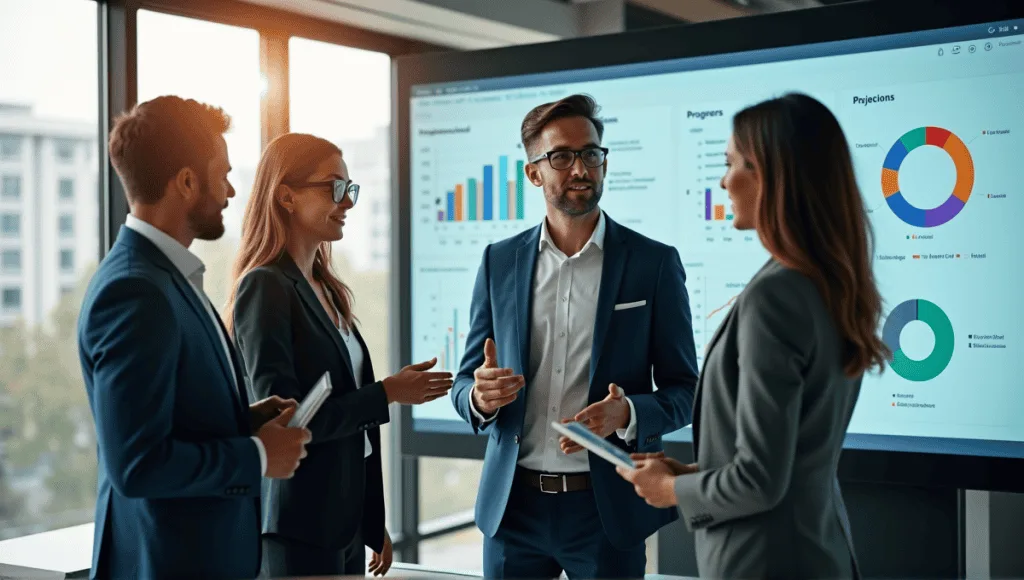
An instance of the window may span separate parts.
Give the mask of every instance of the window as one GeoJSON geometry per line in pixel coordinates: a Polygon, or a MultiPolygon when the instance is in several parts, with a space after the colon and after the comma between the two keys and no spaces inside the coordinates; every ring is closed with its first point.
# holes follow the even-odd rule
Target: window
{"type": "Polygon", "coordinates": [[[58,160],[63,163],[70,163],[74,161],[75,153],[75,142],[67,139],[58,139],[55,143],[55,153],[58,160]]]}
{"type": "MultiPolygon", "coordinates": [[[[389,156],[391,73],[391,61],[389,55],[300,38],[292,38],[289,42],[290,129],[294,132],[310,133],[331,141],[341,147],[352,178],[361,186],[359,204],[349,212],[344,239],[335,245],[333,256],[340,276],[352,289],[355,299],[355,308],[377,377],[381,379],[389,374],[387,323],[389,314],[388,291],[389,270],[386,261],[383,265],[371,259],[373,245],[371,202],[375,197],[387,197],[391,194],[387,178],[390,173],[389,156]],[[352,90],[352,79],[359,79],[358,90],[352,90]]],[[[382,427],[382,447],[387,452],[390,448],[390,423],[382,427]]],[[[385,491],[389,491],[391,483],[390,461],[385,457],[384,468],[385,491]]],[[[434,498],[444,497],[447,493],[442,489],[431,489],[434,498]]],[[[399,410],[392,408],[392,417],[396,416],[399,410]]]]}
{"type": "Polygon", "coordinates": [[[58,198],[63,201],[73,200],[74,196],[74,179],[63,178],[59,180],[58,187],[58,198]]]}
{"type": "Polygon", "coordinates": [[[239,245],[242,217],[261,151],[260,98],[262,84],[259,61],[259,34],[254,30],[141,10],[138,14],[138,100],[142,102],[162,95],[173,94],[223,108],[232,117],[232,128],[225,136],[232,169],[229,180],[237,192],[224,213],[225,235],[217,241],[195,241],[190,249],[205,262],[204,288],[214,306],[221,309],[228,298],[230,269],[239,245]],[[190,38],[189,43],[182,43],[181,38],[190,38]]]}
{"type": "Polygon", "coordinates": [[[21,308],[21,288],[4,288],[0,297],[0,306],[5,310],[17,310],[21,308]]]}
{"type": "Polygon", "coordinates": [[[20,160],[22,143],[21,137],[17,135],[2,134],[0,137],[0,161],[15,161],[20,160]]]}
{"type": "Polygon", "coordinates": [[[74,216],[70,214],[63,214],[59,216],[59,233],[62,238],[72,238],[74,235],[74,216]]]}
{"type": "Polygon", "coordinates": [[[21,233],[21,216],[18,214],[2,214],[0,217],[0,234],[4,237],[18,237],[21,233]]]}
{"type": "MultiPolygon", "coordinates": [[[[96,509],[96,448],[93,422],[77,362],[76,323],[85,279],[91,275],[98,257],[100,212],[99,204],[76,205],[74,236],[62,244],[75,248],[79,271],[75,280],[60,272],[57,262],[60,245],[54,233],[60,214],[53,203],[25,203],[16,210],[0,213],[0,261],[5,265],[21,262],[26,270],[32,264],[33,274],[0,290],[0,422],[0,540],[91,522],[96,509]],[[76,289],[71,295],[61,296],[62,285],[76,289]]],[[[24,201],[45,200],[62,177],[73,177],[78,188],[95,191],[99,180],[99,164],[76,163],[71,174],[61,155],[70,160],[97,159],[99,149],[97,24],[99,3],[89,0],[0,0],[0,95],[3,127],[18,126],[17,132],[0,128],[0,162],[6,175],[20,175],[19,194],[24,201]],[[36,142],[42,155],[34,155],[36,142]]]]}
{"type": "Polygon", "coordinates": [[[64,249],[60,251],[59,258],[61,272],[73,272],[75,268],[75,257],[74,250],[68,249],[64,249]]]}
{"type": "Polygon", "coordinates": [[[5,175],[2,179],[2,185],[0,185],[0,200],[9,201],[18,201],[21,197],[21,180],[20,176],[5,175]]]}
{"type": "Polygon", "coordinates": [[[0,252],[0,271],[10,273],[16,273],[21,271],[21,251],[17,249],[7,249],[0,252]]]}

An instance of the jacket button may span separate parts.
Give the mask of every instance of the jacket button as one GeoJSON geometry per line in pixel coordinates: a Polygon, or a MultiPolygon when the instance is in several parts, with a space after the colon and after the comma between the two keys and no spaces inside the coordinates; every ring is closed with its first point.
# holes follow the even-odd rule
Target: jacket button
{"type": "Polygon", "coordinates": [[[521,436],[518,434],[517,433],[514,437],[514,441],[516,445],[520,444],[521,440],[521,436]]]}

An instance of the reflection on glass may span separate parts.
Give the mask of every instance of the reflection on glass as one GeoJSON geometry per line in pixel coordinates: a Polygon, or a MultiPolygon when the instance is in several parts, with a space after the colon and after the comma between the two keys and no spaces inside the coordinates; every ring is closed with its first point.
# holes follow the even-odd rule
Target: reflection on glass
{"type": "Polygon", "coordinates": [[[96,452],[94,431],[78,364],[75,327],[85,283],[96,266],[99,246],[98,168],[97,163],[98,104],[96,35],[97,3],[87,0],[0,0],[0,275],[0,540],[89,522],[93,519],[96,489],[96,452]],[[73,249],[81,256],[67,260],[63,252],[73,249]],[[69,195],[65,181],[81,194],[69,195]]]}

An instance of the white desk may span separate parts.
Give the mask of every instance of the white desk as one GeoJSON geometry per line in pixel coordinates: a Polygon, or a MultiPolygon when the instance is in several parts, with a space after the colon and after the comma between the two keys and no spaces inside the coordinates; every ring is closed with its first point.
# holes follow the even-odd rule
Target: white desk
{"type": "MultiPolygon", "coordinates": [[[[0,542],[0,580],[11,578],[60,580],[71,574],[79,574],[90,569],[91,564],[94,527],[92,523],[13,539],[0,542]]],[[[386,578],[390,580],[408,578],[439,578],[449,580],[474,580],[481,577],[473,573],[433,569],[413,564],[394,563],[386,578]]],[[[646,580],[679,580],[683,578],[663,575],[648,575],[646,580]]]]}

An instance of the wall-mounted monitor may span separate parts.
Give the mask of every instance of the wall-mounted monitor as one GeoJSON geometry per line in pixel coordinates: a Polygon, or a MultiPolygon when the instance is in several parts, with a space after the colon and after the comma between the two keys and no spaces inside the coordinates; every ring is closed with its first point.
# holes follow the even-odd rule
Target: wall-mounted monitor
{"type": "MultiPolygon", "coordinates": [[[[678,249],[686,271],[698,363],[708,340],[737,295],[768,255],[753,232],[734,229],[730,206],[720,184],[733,113],[748,105],[792,90],[810,94],[829,106],[844,128],[875,235],[874,266],[886,305],[881,334],[896,355],[884,373],[866,376],[847,439],[843,473],[862,478],[989,488],[1015,487],[999,474],[1024,463],[1024,316],[1021,222],[1024,204],[1024,2],[911,1],[862,3],[541,45],[402,58],[397,62],[396,109],[398,177],[397,344],[402,363],[438,357],[439,367],[457,373],[470,321],[470,297],[484,246],[538,225],[545,215],[544,196],[524,178],[525,153],[519,141],[520,123],[531,107],[582,91],[600,103],[609,156],[601,207],[617,221],[678,249]],[[954,464],[974,472],[960,477],[946,472],[954,464]]],[[[471,456],[482,452],[483,446],[445,398],[403,412],[403,450],[412,453],[471,456]]],[[[665,438],[668,442],[689,443],[690,431],[686,428],[665,438]]]]}

